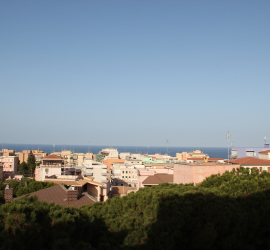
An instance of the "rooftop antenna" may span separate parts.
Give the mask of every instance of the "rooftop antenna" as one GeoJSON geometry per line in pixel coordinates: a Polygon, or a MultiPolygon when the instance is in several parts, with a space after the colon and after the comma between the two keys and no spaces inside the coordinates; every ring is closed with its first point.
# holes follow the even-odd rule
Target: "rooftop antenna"
{"type": "Polygon", "coordinates": [[[166,143],[167,147],[167,156],[168,154],[168,146],[169,142],[167,137],[166,143]]]}
{"type": "Polygon", "coordinates": [[[264,140],[264,144],[266,144],[267,143],[267,139],[265,135],[264,140]]]}
{"type": "Polygon", "coordinates": [[[228,131],[226,136],[228,144],[228,165],[229,163],[229,153],[230,143],[231,135],[229,131],[228,131]]]}

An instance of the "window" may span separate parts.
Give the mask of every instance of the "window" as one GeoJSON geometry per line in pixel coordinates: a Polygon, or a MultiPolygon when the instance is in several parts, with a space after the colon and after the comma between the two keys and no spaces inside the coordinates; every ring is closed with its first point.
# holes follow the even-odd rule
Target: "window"
{"type": "Polygon", "coordinates": [[[246,151],[246,156],[251,157],[255,156],[254,155],[254,151],[246,151]]]}
{"type": "Polygon", "coordinates": [[[237,150],[232,150],[231,153],[232,156],[237,156],[237,150]]]}

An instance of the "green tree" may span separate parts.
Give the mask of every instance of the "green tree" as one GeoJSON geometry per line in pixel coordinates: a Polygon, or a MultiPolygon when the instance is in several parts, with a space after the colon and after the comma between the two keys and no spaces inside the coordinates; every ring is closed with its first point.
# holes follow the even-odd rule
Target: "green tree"
{"type": "Polygon", "coordinates": [[[27,160],[28,167],[28,171],[33,174],[35,170],[36,166],[36,163],[35,156],[29,156],[27,160]]]}
{"type": "Polygon", "coordinates": [[[22,163],[18,165],[18,169],[20,174],[24,174],[28,172],[29,168],[27,163],[23,162],[22,163]]]}
{"type": "Polygon", "coordinates": [[[36,167],[35,158],[34,156],[29,156],[27,160],[27,163],[23,162],[20,164],[18,166],[19,173],[24,175],[26,174],[30,174],[32,176],[34,172],[36,167]]]}

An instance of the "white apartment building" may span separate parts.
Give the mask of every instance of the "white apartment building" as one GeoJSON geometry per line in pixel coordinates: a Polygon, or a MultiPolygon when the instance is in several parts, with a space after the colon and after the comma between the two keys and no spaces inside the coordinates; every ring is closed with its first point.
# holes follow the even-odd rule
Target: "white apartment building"
{"type": "Polygon", "coordinates": [[[130,157],[131,153],[129,152],[120,152],[119,154],[119,158],[122,159],[126,159],[130,157]]]}
{"type": "Polygon", "coordinates": [[[138,178],[138,169],[143,169],[146,167],[143,165],[136,165],[126,166],[125,164],[121,163],[115,163],[117,164],[113,164],[112,169],[112,177],[111,175],[112,181],[112,185],[115,186],[128,186],[137,188],[138,178]]]}
{"type": "Polygon", "coordinates": [[[143,165],[142,162],[142,160],[134,159],[126,159],[125,161],[125,165],[129,166],[136,165],[143,165]]]}
{"type": "Polygon", "coordinates": [[[119,158],[119,154],[117,149],[113,148],[104,148],[106,149],[101,149],[103,150],[98,153],[104,156],[104,159],[117,158],[119,158]]]}
{"type": "Polygon", "coordinates": [[[43,181],[48,177],[52,176],[56,176],[57,177],[62,175],[63,168],[64,166],[63,162],[63,158],[61,156],[53,155],[49,155],[47,156],[42,158],[42,162],[41,165],[36,167],[35,172],[35,180],[38,181],[43,181]]]}
{"type": "Polygon", "coordinates": [[[97,162],[92,162],[94,161],[90,158],[85,158],[83,162],[81,170],[82,170],[82,175],[91,176],[89,177],[94,177],[94,181],[100,182],[102,183],[106,183],[109,181],[107,177],[109,176],[109,173],[107,171],[107,166],[104,164],[97,162]]]}
{"type": "Polygon", "coordinates": [[[130,159],[135,160],[143,160],[144,157],[145,156],[139,153],[131,153],[129,159],[132,160],[130,159]]]}

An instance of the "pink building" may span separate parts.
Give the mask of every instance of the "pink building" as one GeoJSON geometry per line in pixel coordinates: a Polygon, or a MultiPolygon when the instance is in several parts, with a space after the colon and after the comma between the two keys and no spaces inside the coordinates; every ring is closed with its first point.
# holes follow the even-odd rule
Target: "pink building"
{"type": "Polygon", "coordinates": [[[240,165],[236,165],[217,163],[202,163],[200,164],[175,164],[174,167],[174,183],[179,184],[183,184],[194,183],[195,185],[200,183],[208,177],[215,174],[222,174],[226,172],[227,171],[232,171],[235,167],[235,169],[240,167],[240,165]]]}

